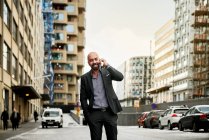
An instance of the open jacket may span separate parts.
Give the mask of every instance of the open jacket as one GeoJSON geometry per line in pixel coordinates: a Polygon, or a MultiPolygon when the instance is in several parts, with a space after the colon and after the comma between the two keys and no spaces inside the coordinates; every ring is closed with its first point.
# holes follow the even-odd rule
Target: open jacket
{"type": "MultiPolygon", "coordinates": [[[[109,106],[112,112],[116,114],[121,111],[122,111],[122,108],[117,97],[112,84],[112,80],[118,81],[122,81],[123,79],[123,74],[112,67],[110,66],[107,68],[102,68],[100,69],[105,91],[106,96],[108,103],[109,106]]],[[[80,96],[80,100],[84,115],[84,116],[88,121],[88,115],[90,111],[91,111],[93,107],[94,97],[94,93],[92,80],[92,76],[91,71],[90,71],[85,74],[81,76],[81,81],[80,96]]]]}

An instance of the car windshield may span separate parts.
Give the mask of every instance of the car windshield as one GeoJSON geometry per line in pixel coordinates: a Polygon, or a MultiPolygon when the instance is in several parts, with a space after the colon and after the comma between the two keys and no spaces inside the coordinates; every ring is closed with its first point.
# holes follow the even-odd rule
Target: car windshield
{"type": "Polygon", "coordinates": [[[209,106],[204,106],[206,107],[198,107],[198,110],[201,112],[209,112],[209,106]]]}
{"type": "Polygon", "coordinates": [[[45,111],[44,116],[45,117],[55,117],[59,116],[59,112],[57,111],[45,111]]]}
{"type": "Polygon", "coordinates": [[[177,109],[173,111],[175,112],[173,113],[181,114],[185,113],[188,109],[177,109]]]}

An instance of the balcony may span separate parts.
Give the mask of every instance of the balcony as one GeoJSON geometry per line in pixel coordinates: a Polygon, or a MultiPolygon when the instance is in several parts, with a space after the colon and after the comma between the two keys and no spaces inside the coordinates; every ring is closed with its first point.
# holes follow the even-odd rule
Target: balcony
{"type": "Polygon", "coordinates": [[[68,0],[53,0],[53,4],[57,4],[68,5],[68,0]]]}
{"type": "Polygon", "coordinates": [[[206,46],[194,46],[194,54],[204,54],[209,52],[207,49],[206,51],[206,46]]]}
{"type": "Polygon", "coordinates": [[[78,8],[85,11],[86,5],[86,0],[79,0],[78,4],[78,8]]]}
{"type": "Polygon", "coordinates": [[[193,24],[192,23],[192,27],[204,27],[209,25],[208,20],[209,19],[196,17],[193,24]]]}
{"type": "Polygon", "coordinates": [[[199,5],[201,6],[197,6],[195,10],[192,14],[194,16],[198,16],[209,15],[209,12],[207,7],[203,5],[204,6],[199,5]]]}
{"type": "Polygon", "coordinates": [[[174,86],[172,90],[174,91],[172,92],[176,92],[184,90],[191,90],[193,88],[191,84],[187,83],[182,84],[177,86],[174,86]]]}
{"type": "Polygon", "coordinates": [[[194,34],[194,38],[192,39],[191,43],[209,43],[209,40],[207,36],[209,36],[205,33],[201,34],[194,34]]]}
{"type": "Polygon", "coordinates": [[[197,67],[206,67],[208,64],[205,59],[200,59],[198,60],[194,60],[194,65],[192,66],[197,67]]]}
{"type": "Polygon", "coordinates": [[[78,19],[78,27],[83,30],[84,30],[86,26],[85,15],[84,14],[80,14],[78,17],[79,21],[78,19]]]}
{"type": "Polygon", "coordinates": [[[193,80],[196,81],[203,81],[208,79],[206,74],[202,73],[195,73],[193,77],[193,80]]]}
{"type": "Polygon", "coordinates": [[[79,34],[78,37],[78,47],[84,48],[85,46],[85,38],[83,34],[79,34]]]}
{"type": "Polygon", "coordinates": [[[81,51],[79,54],[78,52],[78,59],[77,64],[80,66],[84,66],[84,55],[81,51]]]}

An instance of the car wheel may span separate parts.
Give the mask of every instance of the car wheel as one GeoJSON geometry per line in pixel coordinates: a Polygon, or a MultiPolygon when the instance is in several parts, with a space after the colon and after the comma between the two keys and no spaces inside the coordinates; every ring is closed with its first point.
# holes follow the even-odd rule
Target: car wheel
{"type": "Polygon", "coordinates": [[[44,128],[44,125],[42,125],[42,128],[44,128]]]}
{"type": "Polygon", "coordinates": [[[195,132],[198,132],[199,130],[197,127],[195,122],[194,121],[192,129],[194,133],[195,132]]]}
{"type": "Polygon", "coordinates": [[[179,124],[179,130],[182,131],[185,129],[183,127],[180,121],[179,124]]]}
{"type": "Polygon", "coordinates": [[[161,122],[159,122],[159,126],[158,126],[160,130],[163,130],[164,128],[161,124],[161,122]]]}
{"type": "Polygon", "coordinates": [[[171,130],[173,129],[172,125],[169,121],[168,123],[168,129],[171,130]]]}
{"type": "Polygon", "coordinates": [[[208,132],[208,129],[204,129],[204,132],[208,132]]]}

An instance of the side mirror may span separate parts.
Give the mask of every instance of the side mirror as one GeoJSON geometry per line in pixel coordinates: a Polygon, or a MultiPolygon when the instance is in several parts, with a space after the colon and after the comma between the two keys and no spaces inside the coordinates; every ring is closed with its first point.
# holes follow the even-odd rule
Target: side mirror
{"type": "Polygon", "coordinates": [[[182,115],[183,116],[185,116],[184,112],[182,115]]]}
{"type": "Polygon", "coordinates": [[[164,115],[161,115],[161,117],[164,117],[164,115]]]}
{"type": "Polygon", "coordinates": [[[60,116],[63,117],[63,115],[60,116]]]}

